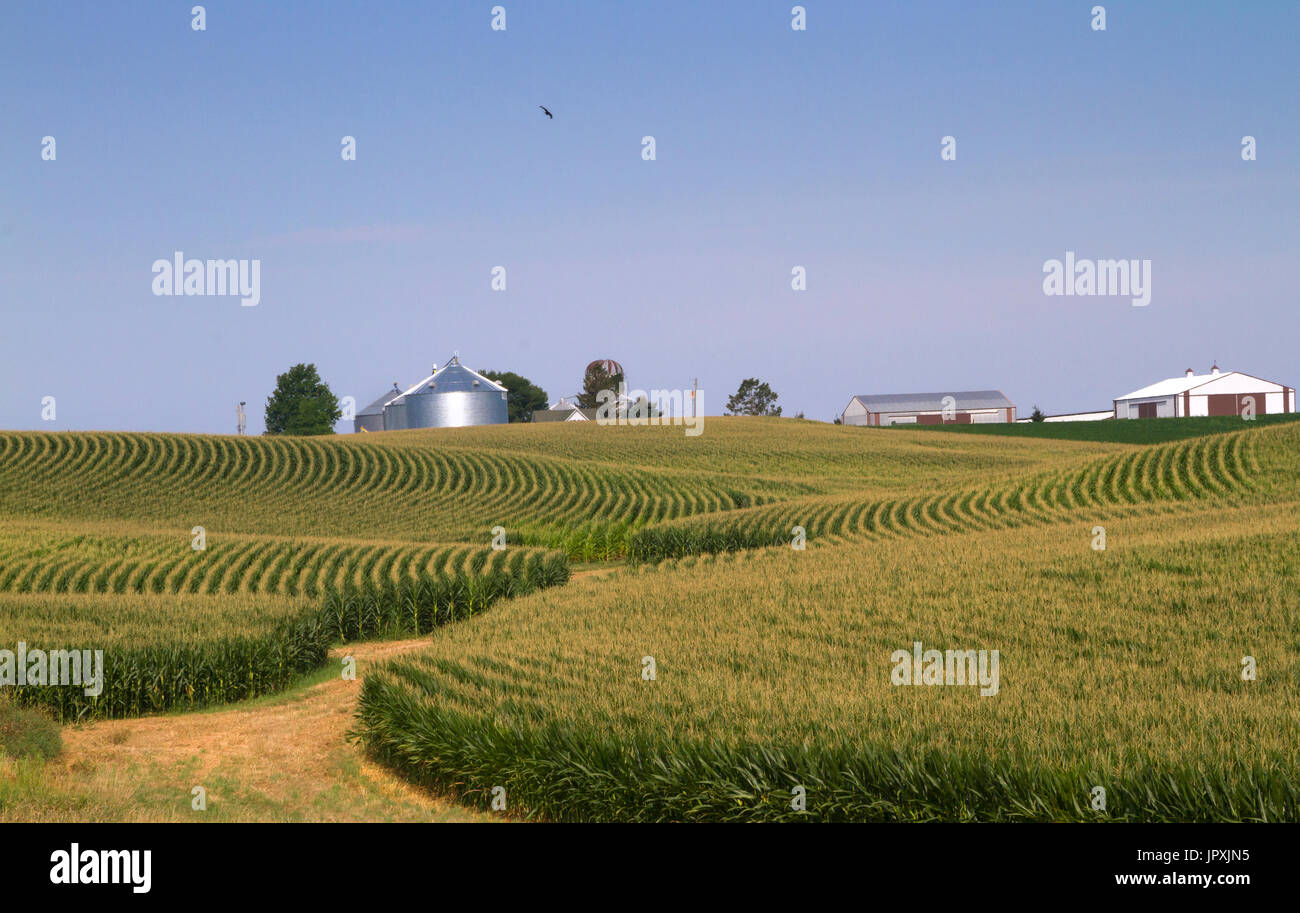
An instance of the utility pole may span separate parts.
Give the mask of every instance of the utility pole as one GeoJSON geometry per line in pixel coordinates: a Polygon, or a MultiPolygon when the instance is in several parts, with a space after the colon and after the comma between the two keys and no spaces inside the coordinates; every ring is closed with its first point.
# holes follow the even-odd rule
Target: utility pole
{"type": "Polygon", "coordinates": [[[698,377],[694,378],[692,394],[691,393],[693,417],[698,418],[698,377]]]}
{"type": "Polygon", "coordinates": [[[246,419],[244,407],[247,403],[241,400],[237,408],[237,434],[244,435],[246,426],[246,419]]]}

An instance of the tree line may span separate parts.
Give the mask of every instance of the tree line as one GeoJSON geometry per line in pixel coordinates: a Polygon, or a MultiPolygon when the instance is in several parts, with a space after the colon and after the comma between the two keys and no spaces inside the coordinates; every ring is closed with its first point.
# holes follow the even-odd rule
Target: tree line
{"type": "MultiPolygon", "coordinates": [[[[339,399],[321,377],[315,364],[299,363],[277,376],[274,390],[267,400],[265,410],[265,435],[313,435],[332,434],[343,413],[339,399]]],[[[512,423],[531,423],[534,412],[548,408],[549,398],[545,390],[517,372],[485,370],[478,373],[507,388],[507,420],[512,423]]],[[[767,383],[757,378],[746,378],[728,400],[725,415],[780,416],[783,410],[776,403],[778,396],[767,383]]],[[[578,406],[592,410],[599,404],[598,395],[602,390],[618,390],[625,381],[623,372],[610,373],[599,363],[592,363],[584,373],[582,392],[576,396],[578,406]]]]}

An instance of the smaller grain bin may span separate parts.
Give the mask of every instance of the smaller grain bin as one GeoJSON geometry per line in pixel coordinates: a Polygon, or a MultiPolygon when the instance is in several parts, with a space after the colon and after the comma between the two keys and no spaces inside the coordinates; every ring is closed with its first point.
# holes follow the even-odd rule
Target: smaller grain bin
{"type": "Polygon", "coordinates": [[[458,356],[440,369],[435,365],[433,373],[384,406],[384,430],[394,430],[500,424],[508,423],[507,392],[505,387],[460,364],[458,356]]]}
{"type": "Polygon", "coordinates": [[[391,402],[399,398],[403,394],[395,381],[392,389],[386,392],[363,409],[356,413],[354,419],[354,433],[385,431],[385,407],[391,402]]]}

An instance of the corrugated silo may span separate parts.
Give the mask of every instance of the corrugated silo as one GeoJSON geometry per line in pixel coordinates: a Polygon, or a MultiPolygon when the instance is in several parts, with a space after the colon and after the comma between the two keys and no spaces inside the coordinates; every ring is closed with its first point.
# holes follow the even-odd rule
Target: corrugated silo
{"type": "Polygon", "coordinates": [[[393,388],[364,408],[356,413],[354,419],[354,433],[385,431],[385,406],[389,403],[401,396],[402,391],[395,382],[393,388]]]}
{"type": "Polygon", "coordinates": [[[507,391],[505,387],[460,364],[457,357],[408,390],[384,407],[384,426],[386,430],[445,427],[458,427],[489,424],[504,424],[508,422],[507,391]]]}

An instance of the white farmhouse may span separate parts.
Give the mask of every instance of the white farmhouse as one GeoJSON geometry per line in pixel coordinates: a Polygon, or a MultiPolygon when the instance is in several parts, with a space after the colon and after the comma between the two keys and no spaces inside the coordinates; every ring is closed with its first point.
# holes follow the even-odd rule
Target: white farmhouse
{"type": "Polygon", "coordinates": [[[1295,389],[1239,372],[1223,372],[1214,364],[1209,374],[1197,375],[1189,367],[1184,376],[1166,379],[1134,391],[1114,400],[1114,415],[1116,419],[1199,416],[1241,415],[1249,408],[1256,415],[1295,412],[1295,389]]]}

